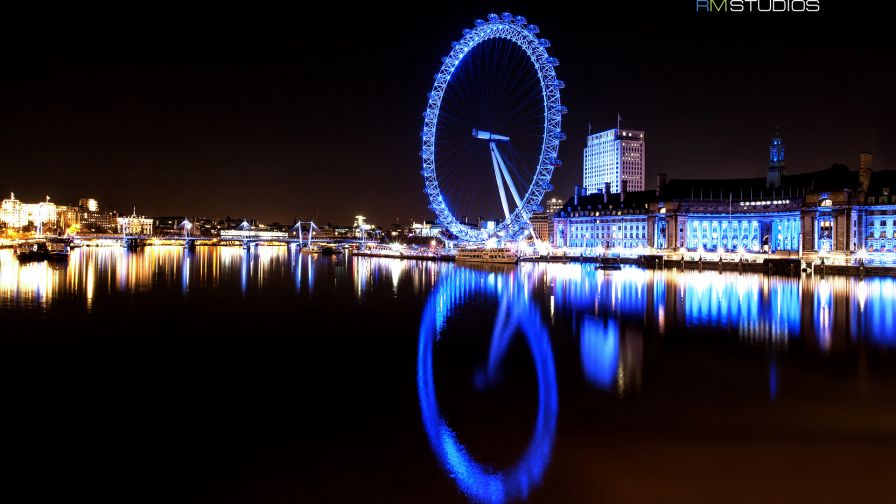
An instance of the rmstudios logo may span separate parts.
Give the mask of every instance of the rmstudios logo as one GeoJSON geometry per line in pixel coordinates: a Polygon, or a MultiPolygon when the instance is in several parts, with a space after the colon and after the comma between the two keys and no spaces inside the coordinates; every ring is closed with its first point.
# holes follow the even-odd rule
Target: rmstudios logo
{"type": "Polygon", "coordinates": [[[719,12],[723,13],[730,12],[734,13],[749,12],[777,13],[780,12],[819,12],[821,0],[696,0],[696,12],[719,12]]]}

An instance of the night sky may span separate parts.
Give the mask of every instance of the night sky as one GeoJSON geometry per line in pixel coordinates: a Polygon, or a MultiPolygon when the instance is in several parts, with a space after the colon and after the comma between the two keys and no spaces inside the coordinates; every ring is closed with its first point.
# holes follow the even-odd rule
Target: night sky
{"type": "Polygon", "coordinates": [[[596,131],[614,126],[618,111],[625,127],[647,130],[647,185],[653,188],[655,172],[665,172],[672,178],[762,176],[767,166],[767,142],[777,126],[786,140],[789,173],[820,169],[839,161],[855,167],[859,150],[873,151],[876,169],[896,168],[896,65],[890,29],[871,3],[822,1],[822,14],[778,15],[696,15],[693,0],[651,6],[649,2],[594,2],[594,11],[556,2],[439,2],[409,10],[399,6],[358,9],[334,3],[332,15],[314,16],[291,10],[150,10],[5,12],[0,43],[0,191],[30,202],[49,194],[57,203],[72,203],[85,196],[97,197],[104,206],[149,215],[248,216],[267,222],[314,218],[319,222],[348,223],[360,212],[379,225],[430,217],[419,171],[421,115],[440,60],[474,19],[505,11],[526,16],[553,43],[549,53],[559,58],[558,76],[568,84],[561,97],[570,110],[562,125],[569,138],[561,147],[562,168],[554,174],[555,195],[566,197],[581,180],[582,151],[589,121],[596,131]]]}

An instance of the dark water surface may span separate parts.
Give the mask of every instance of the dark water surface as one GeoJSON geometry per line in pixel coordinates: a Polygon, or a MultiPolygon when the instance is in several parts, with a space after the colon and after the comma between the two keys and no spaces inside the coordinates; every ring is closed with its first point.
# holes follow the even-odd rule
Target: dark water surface
{"type": "Polygon", "coordinates": [[[711,272],[594,271],[593,266],[524,264],[517,267],[467,267],[444,263],[305,255],[286,247],[202,248],[186,254],[178,248],[157,247],[131,252],[115,249],[79,249],[67,263],[17,263],[10,250],[0,250],[0,305],[4,481],[5,501],[228,502],[723,502],[876,502],[892,500],[896,460],[896,283],[893,279],[785,278],[711,272]]]}

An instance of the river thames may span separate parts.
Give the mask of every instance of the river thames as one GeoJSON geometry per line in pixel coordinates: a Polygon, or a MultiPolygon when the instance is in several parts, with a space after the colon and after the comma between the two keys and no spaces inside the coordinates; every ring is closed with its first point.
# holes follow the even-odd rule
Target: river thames
{"type": "Polygon", "coordinates": [[[896,280],[891,278],[781,277],[734,273],[595,269],[578,263],[480,267],[438,262],[305,254],[293,248],[149,247],[134,251],[112,248],[77,248],[67,262],[18,263],[10,250],[0,250],[0,323],[2,327],[3,450],[9,488],[27,492],[31,501],[60,496],[134,502],[774,502],[864,500],[889,493],[896,460],[896,280]]]}

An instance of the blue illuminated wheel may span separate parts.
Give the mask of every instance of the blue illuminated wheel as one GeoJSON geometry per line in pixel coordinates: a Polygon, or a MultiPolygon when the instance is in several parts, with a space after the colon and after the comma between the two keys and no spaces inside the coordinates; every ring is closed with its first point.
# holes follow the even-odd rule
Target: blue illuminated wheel
{"type": "Polygon", "coordinates": [[[518,239],[529,230],[530,215],[543,209],[540,205],[545,192],[552,189],[550,181],[554,168],[560,165],[557,155],[559,143],[566,138],[561,129],[561,118],[567,109],[560,103],[560,91],[565,84],[556,77],[554,67],[560,63],[548,54],[549,41],[537,37],[539,27],[527,24],[526,18],[505,13],[501,15],[490,14],[487,21],[477,19],[474,28],[463,30],[463,37],[452,45],[451,53],[444,58],[428,98],[422,134],[422,172],[431,208],[439,221],[461,242],[480,243],[491,239],[508,240],[518,239]]]}

